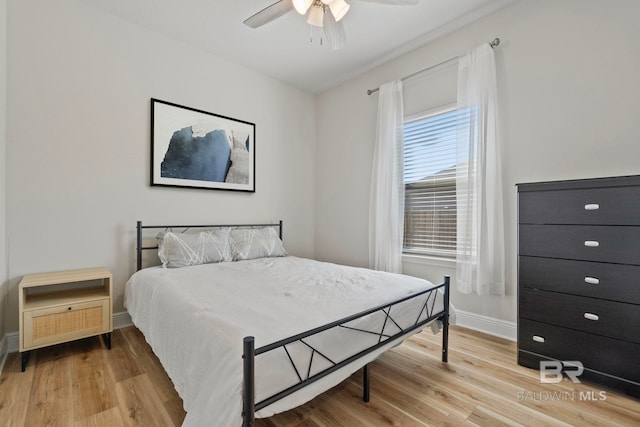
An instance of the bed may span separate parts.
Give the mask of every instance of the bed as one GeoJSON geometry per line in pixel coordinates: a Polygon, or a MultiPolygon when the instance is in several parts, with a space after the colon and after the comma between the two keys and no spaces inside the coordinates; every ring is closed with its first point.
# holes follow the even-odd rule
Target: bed
{"type": "Polygon", "coordinates": [[[341,382],[363,367],[363,400],[369,400],[369,363],[381,353],[428,326],[443,331],[442,361],[447,362],[448,324],[453,313],[449,303],[449,279],[438,285],[413,277],[321,262],[287,255],[282,244],[282,223],[243,225],[144,225],[137,223],[137,270],[125,285],[125,307],[164,367],[182,399],[187,414],[183,426],[219,425],[224,426],[252,426],[255,418],[267,417],[300,405],[341,382]],[[143,268],[143,250],[159,250],[163,265],[143,268]],[[144,230],[159,232],[159,245],[143,245],[144,230]],[[172,268],[169,247],[178,253],[172,268]],[[216,239],[217,248],[212,249],[211,239],[216,239]]]}

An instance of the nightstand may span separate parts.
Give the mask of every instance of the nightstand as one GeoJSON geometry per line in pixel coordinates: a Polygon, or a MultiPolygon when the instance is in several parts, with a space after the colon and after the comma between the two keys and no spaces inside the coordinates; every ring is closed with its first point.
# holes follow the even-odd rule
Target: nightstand
{"type": "Polygon", "coordinates": [[[24,275],[19,284],[19,349],[22,359],[22,371],[25,371],[30,351],[36,349],[52,345],[102,334],[107,348],[111,349],[112,315],[112,273],[105,268],[85,269],[24,275]]]}

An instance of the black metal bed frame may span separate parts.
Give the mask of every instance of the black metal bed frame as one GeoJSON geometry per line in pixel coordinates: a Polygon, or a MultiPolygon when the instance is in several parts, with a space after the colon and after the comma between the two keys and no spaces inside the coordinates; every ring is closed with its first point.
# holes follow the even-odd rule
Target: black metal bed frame
{"type": "MultiPolygon", "coordinates": [[[[327,324],[255,349],[255,340],[253,336],[248,336],[243,339],[243,427],[254,426],[255,412],[270,405],[283,398],[394,341],[407,336],[413,331],[422,328],[428,323],[437,320],[442,321],[442,362],[448,362],[448,340],[450,289],[450,277],[445,275],[443,284],[378,306],[327,324]],[[279,349],[284,350],[298,378],[298,382],[283,390],[258,402],[255,402],[255,357],[279,349]],[[304,340],[334,328],[345,328],[367,334],[378,335],[377,343],[342,360],[334,361],[304,340]],[[419,312],[413,325],[403,328],[395,321],[391,313],[393,307],[410,300],[426,296],[426,299],[419,312]],[[295,364],[286,346],[298,341],[311,350],[306,375],[295,364]],[[376,313],[384,313],[383,327],[378,331],[373,331],[355,328],[346,324],[376,313]],[[313,361],[316,354],[332,366],[311,375],[313,361]],[[435,312],[436,295],[441,288],[444,292],[443,309],[435,312]],[[387,322],[392,322],[400,332],[390,335],[384,333],[387,322]],[[424,313],[426,317],[420,320],[424,313]]],[[[282,239],[283,222],[267,224],[201,225],[165,225],[143,226],[141,221],[137,221],[137,270],[142,269],[142,250],[158,249],[158,245],[142,247],[142,229],[182,229],[182,233],[192,228],[219,228],[226,227],[245,228],[278,227],[280,239],[282,239]]],[[[368,403],[370,394],[369,367],[367,363],[363,368],[363,400],[368,403]]]]}

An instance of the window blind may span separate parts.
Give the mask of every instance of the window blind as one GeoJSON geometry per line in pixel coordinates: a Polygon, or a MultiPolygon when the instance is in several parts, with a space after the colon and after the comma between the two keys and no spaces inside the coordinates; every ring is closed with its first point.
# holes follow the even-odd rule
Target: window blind
{"type": "Polygon", "coordinates": [[[404,182],[405,186],[404,235],[403,244],[405,252],[455,256],[456,244],[456,128],[457,113],[454,108],[406,120],[404,126],[404,182]]]}

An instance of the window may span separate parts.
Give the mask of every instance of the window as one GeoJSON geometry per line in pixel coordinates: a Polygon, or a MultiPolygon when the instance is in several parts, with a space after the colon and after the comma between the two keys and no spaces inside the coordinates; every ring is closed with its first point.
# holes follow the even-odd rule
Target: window
{"type": "Polygon", "coordinates": [[[404,252],[443,256],[455,256],[456,250],[456,112],[454,105],[444,109],[407,118],[404,125],[404,179],[405,189],[404,234],[403,242],[404,252]]]}

